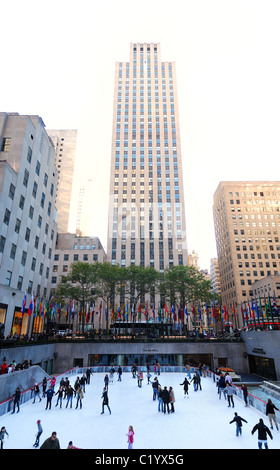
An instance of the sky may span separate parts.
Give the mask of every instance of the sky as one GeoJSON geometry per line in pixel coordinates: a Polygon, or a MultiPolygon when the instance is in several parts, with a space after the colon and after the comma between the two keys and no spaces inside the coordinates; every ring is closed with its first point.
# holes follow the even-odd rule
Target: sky
{"type": "MultiPolygon", "coordinates": [[[[280,39],[280,4],[278,0],[182,0],[144,0],[138,3],[127,0],[104,0],[100,2],[93,0],[50,0],[44,3],[33,0],[15,0],[1,5],[1,17],[7,19],[1,22],[0,37],[2,52],[2,63],[0,79],[0,111],[41,115],[47,129],[78,129],[77,153],[73,193],[75,201],[81,184],[90,178],[92,186],[90,217],[92,221],[92,236],[98,236],[106,249],[107,225],[115,63],[129,60],[129,47],[131,42],[157,42],[161,44],[161,61],[176,61],[183,170],[188,250],[198,252],[200,269],[210,269],[210,258],[217,256],[212,210],[213,196],[220,181],[278,180],[279,169],[280,73],[279,49],[280,39]]],[[[72,202],[71,227],[75,232],[76,202],[72,202]]]]}

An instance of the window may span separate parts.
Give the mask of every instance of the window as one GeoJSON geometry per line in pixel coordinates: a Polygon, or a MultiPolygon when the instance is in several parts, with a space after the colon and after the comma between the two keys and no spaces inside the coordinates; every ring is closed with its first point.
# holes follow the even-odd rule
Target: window
{"type": "Polygon", "coordinates": [[[1,235],[0,238],[0,253],[3,253],[5,245],[6,238],[1,235]]]}
{"type": "Polygon", "coordinates": [[[23,251],[22,256],[21,263],[24,267],[26,265],[27,253],[28,252],[23,251]]]}
{"type": "Polygon", "coordinates": [[[9,137],[4,137],[2,143],[1,151],[4,152],[9,152],[10,148],[11,138],[9,137]]]}
{"type": "Polygon", "coordinates": [[[10,286],[11,281],[12,273],[11,271],[7,271],[5,282],[6,287],[7,286],[10,286]]]}
{"type": "Polygon", "coordinates": [[[3,222],[7,225],[9,224],[11,212],[7,209],[5,211],[3,222]]]}
{"type": "Polygon", "coordinates": [[[11,248],[10,257],[11,259],[15,259],[16,251],[17,247],[13,242],[11,248]]]}
{"type": "Polygon", "coordinates": [[[35,170],[37,175],[39,176],[40,172],[40,166],[41,166],[39,161],[37,161],[36,166],[36,170],[35,170]]]}
{"type": "Polygon", "coordinates": [[[9,196],[13,201],[15,192],[15,187],[11,182],[9,192],[9,196]]]}
{"type": "Polygon", "coordinates": [[[25,169],[23,181],[23,185],[26,187],[27,187],[29,178],[29,174],[28,170],[25,169]]]}
{"type": "Polygon", "coordinates": [[[21,195],[19,205],[20,209],[24,210],[23,209],[24,207],[25,199],[23,195],[21,195]]]}
{"type": "Polygon", "coordinates": [[[27,160],[30,164],[32,157],[32,150],[29,146],[28,149],[27,156],[27,160]]]}

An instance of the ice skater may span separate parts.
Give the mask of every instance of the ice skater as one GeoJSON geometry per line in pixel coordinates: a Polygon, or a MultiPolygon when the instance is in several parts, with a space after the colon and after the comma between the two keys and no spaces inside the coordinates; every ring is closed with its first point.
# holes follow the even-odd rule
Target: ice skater
{"type": "Polygon", "coordinates": [[[34,398],[33,403],[35,403],[36,399],[37,395],[38,397],[40,402],[41,402],[40,391],[39,386],[36,382],[34,388],[34,398]]]}
{"type": "Polygon", "coordinates": [[[174,405],[175,401],[175,396],[173,388],[170,385],[169,390],[170,401],[171,409],[171,413],[174,413],[175,411],[174,405]]]}
{"type": "Polygon", "coordinates": [[[53,396],[55,393],[51,385],[50,384],[49,388],[46,393],[47,400],[46,403],[46,409],[45,407],[46,411],[48,408],[51,409],[51,405],[53,396]]]}
{"type": "Polygon", "coordinates": [[[279,430],[277,421],[276,420],[275,410],[279,411],[279,410],[272,402],[269,398],[266,407],[266,414],[268,417],[270,424],[270,428],[273,429],[273,421],[275,425],[277,430],[279,430]]]}
{"type": "Polygon", "coordinates": [[[13,412],[11,413],[15,413],[15,409],[17,406],[17,412],[21,411],[20,410],[19,404],[20,400],[21,392],[20,394],[20,389],[21,388],[17,387],[14,395],[14,399],[13,412]]]}
{"type": "Polygon", "coordinates": [[[103,399],[102,406],[102,410],[101,414],[104,414],[104,406],[107,406],[108,409],[110,414],[111,414],[111,410],[109,406],[108,392],[107,391],[106,387],[104,387],[102,396],[101,398],[103,399]]]}
{"type": "Polygon", "coordinates": [[[35,443],[34,442],[33,447],[38,447],[39,445],[40,437],[43,431],[41,423],[41,420],[37,420],[37,425],[38,431],[37,431],[35,443]]]}
{"type": "Polygon", "coordinates": [[[57,395],[58,395],[57,402],[55,406],[58,406],[59,402],[60,404],[60,408],[62,408],[62,402],[63,394],[64,390],[62,386],[60,386],[59,390],[54,394],[57,395]]]}
{"type": "Polygon", "coordinates": [[[128,449],[133,449],[134,437],[134,433],[135,435],[134,431],[133,426],[129,426],[127,435],[128,439],[127,441],[128,443],[128,449]]]}
{"type": "Polygon", "coordinates": [[[247,422],[243,417],[239,416],[237,412],[234,413],[234,417],[233,420],[228,424],[236,423],[236,436],[242,435],[242,422],[248,423],[247,422]]]}
{"type": "Polygon", "coordinates": [[[9,437],[9,435],[7,431],[5,426],[2,426],[0,432],[1,450],[2,448],[3,450],[3,447],[5,435],[8,437],[9,437]]]}
{"type": "Polygon", "coordinates": [[[227,384],[225,390],[225,391],[227,394],[228,403],[228,407],[230,407],[232,405],[233,408],[234,406],[234,402],[233,398],[234,390],[232,386],[228,383],[227,384]]]}
{"type": "Polygon", "coordinates": [[[185,399],[187,395],[189,399],[188,392],[188,388],[190,384],[187,378],[185,378],[183,382],[184,383],[179,384],[182,385],[184,388],[184,397],[185,399]]]}
{"type": "Polygon", "coordinates": [[[79,403],[80,405],[80,410],[82,407],[82,400],[84,396],[84,395],[81,385],[79,385],[76,396],[77,396],[76,408],[77,410],[79,403]]]}
{"type": "Polygon", "coordinates": [[[268,434],[270,438],[273,439],[271,432],[268,427],[264,424],[263,419],[259,419],[259,423],[256,424],[253,428],[251,432],[252,436],[255,432],[256,431],[258,431],[258,448],[261,449],[262,449],[263,444],[265,449],[268,449],[267,436],[268,434]]]}
{"type": "Polygon", "coordinates": [[[243,393],[243,396],[246,408],[248,405],[248,390],[245,384],[242,384],[241,389],[243,393]]]}
{"type": "Polygon", "coordinates": [[[170,401],[170,395],[168,390],[166,386],[165,385],[162,393],[163,395],[163,411],[165,415],[167,410],[168,414],[170,413],[169,405],[170,401]]]}

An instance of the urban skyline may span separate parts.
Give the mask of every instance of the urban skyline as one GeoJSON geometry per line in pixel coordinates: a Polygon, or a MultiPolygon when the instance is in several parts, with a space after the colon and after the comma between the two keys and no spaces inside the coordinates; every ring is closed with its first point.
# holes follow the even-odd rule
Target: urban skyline
{"type": "MultiPolygon", "coordinates": [[[[279,124],[279,64],[275,60],[279,38],[279,5],[274,1],[264,8],[260,2],[235,2],[232,6],[220,1],[193,3],[175,1],[172,5],[176,27],[170,27],[170,5],[166,2],[143,2],[138,12],[125,0],[117,5],[109,1],[93,7],[91,2],[85,1],[80,11],[73,3],[61,1],[53,5],[57,15],[64,19],[58,28],[49,28],[53,22],[52,7],[43,13],[35,2],[30,0],[25,4],[17,2],[17,18],[13,13],[13,6],[7,3],[3,7],[3,15],[13,18],[15,27],[11,36],[7,24],[2,25],[0,36],[6,48],[6,74],[1,76],[0,102],[3,111],[24,114],[40,114],[49,129],[78,129],[77,159],[79,163],[73,188],[78,196],[78,185],[89,176],[93,179],[92,208],[93,219],[92,235],[99,236],[105,247],[107,234],[108,195],[112,124],[112,102],[115,60],[126,60],[128,44],[133,41],[142,42],[152,41],[161,43],[164,61],[172,60],[176,61],[186,215],[187,247],[199,254],[201,268],[209,268],[210,258],[217,256],[212,213],[213,195],[221,180],[270,180],[272,172],[277,174],[279,166],[279,143],[276,135],[279,124]],[[32,72],[35,79],[30,80],[30,64],[25,58],[31,43],[36,66],[32,72]],[[56,72],[47,64],[45,51],[51,57],[58,57],[59,68],[56,72]],[[47,40],[43,42],[32,40],[36,35],[47,40]],[[20,81],[17,74],[20,68],[21,74],[20,81]]],[[[77,212],[73,207],[74,231],[77,212]]]]}

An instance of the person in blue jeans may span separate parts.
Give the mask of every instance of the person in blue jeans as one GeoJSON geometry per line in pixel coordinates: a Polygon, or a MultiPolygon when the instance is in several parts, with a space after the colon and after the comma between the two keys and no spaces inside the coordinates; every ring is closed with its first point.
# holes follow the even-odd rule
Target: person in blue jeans
{"type": "Polygon", "coordinates": [[[153,383],[152,381],[153,395],[153,400],[156,400],[158,396],[158,388],[160,385],[158,381],[157,377],[155,377],[153,383]]]}
{"type": "Polygon", "coordinates": [[[232,421],[230,421],[230,424],[234,423],[235,421],[236,425],[236,436],[238,436],[242,434],[242,422],[248,423],[247,422],[244,418],[240,417],[236,411],[234,414],[234,417],[232,421]]]}
{"type": "Polygon", "coordinates": [[[163,412],[163,399],[162,390],[160,386],[158,388],[158,412],[163,412]]]}
{"type": "Polygon", "coordinates": [[[67,408],[69,403],[70,403],[70,408],[72,408],[72,403],[73,399],[74,391],[73,387],[69,384],[68,388],[67,386],[67,392],[66,390],[67,396],[66,408],[67,408]]]}
{"type": "Polygon", "coordinates": [[[258,448],[261,449],[262,449],[262,445],[264,445],[264,449],[268,449],[267,438],[267,433],[272,440],[273,438],[272,434],[268,427],[264,424],[263,419],[259,419],[259,423],[256,424],[253,428],[251,432],[252,436],[256,430],[257,432],[258,430],[258,448]]]}

